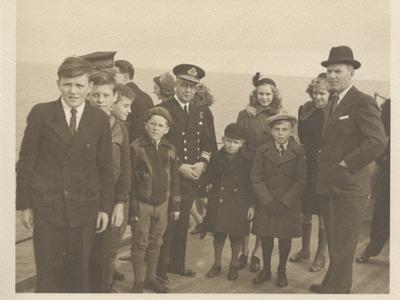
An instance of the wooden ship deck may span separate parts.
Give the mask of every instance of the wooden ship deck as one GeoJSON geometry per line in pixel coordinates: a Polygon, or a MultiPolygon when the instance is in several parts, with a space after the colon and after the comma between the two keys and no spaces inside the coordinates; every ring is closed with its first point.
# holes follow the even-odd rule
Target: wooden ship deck
{"type": "MultiPolygon", "coordinates": [[[[278,251],[276,242],[272,260],[273,275],[271,280],[267,283],[255,286],[252,282],[255,274],[250,272],[249,266],[240,271],[238,280],[232,281],[227,280],[227,275],[230,251],[229,240],[225,245],[223,257],[223,271],[217,278],[209,279],[205,275],[213,263],[213,256],[212,235],[207,235],[202,241],[196,236],[188,234],[187,266],[197,271],[197,276],[193,278],[182,277],[174,274],[169,274],[171,293],[178,293],[310,293],[309,286],[314,283],[320,283],[325,273],[327,266],[322,271],[313,273],[308,271],[311,262],[294,263],[288,262],[287,273],[289,284],[286,288],[278,288],[275,283],[276,279],[274,272],[278,263],[278,251]]],[[[353,284],[352,293],[371,293],[375,294],[389,293],[389,245],[387,244],[379,256],[370,259],[370,262],[363,264],[354,263],[353,284]]],[[[25,231],[17,223],[17,241],[24,241],[16,244],[16,292],[34,292],[35,269],[33,255],[32,240],[28,238],[30,233],[25,231]]],[[[133,280],[133,274],[130,262],[117,260],[117,270],[125,274],[125,281],[116,281],[115,288],[119,293],[129,293],[131,289],[133,280]]],[[[369,240],[370,221],[365,221],[357,249],[357,255],[362,252],[369,240]]],[[[129,229],[122,243],[118,256],[124,256],[129,254],[129,229]]],[[[311,249],[313,255],[316,248],[317,225],[314,218],[311,249]]],[[[298,250],[301,245],[301,238],[293,240],[291,254],[298,250]]],[[[254,243],[252,236],[250,246],[254,243]]]]}

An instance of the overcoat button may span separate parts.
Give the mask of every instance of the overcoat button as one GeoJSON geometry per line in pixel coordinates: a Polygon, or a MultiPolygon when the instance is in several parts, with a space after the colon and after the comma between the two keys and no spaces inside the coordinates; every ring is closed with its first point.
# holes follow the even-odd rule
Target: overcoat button
{"type": "Polygon", "coordinates": [[[222,203],[223,201],[223,199],[221,197],[219,200],[219,203],[222,203]]]}

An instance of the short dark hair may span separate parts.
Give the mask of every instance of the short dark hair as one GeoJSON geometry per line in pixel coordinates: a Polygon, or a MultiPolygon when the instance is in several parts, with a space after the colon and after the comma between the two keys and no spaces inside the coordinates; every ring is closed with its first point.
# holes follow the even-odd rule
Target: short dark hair
{"type": "Polygon", "coordinates": [[[132,64],[129,62],[125,60],[118,60],[113,64],[119,69],[120,73],[127,73],[129,76],[129,78],[131,81],[134,77],[135,70],[132,64]]]}
{"type": "Polygon", "coordinates": [[[67,57],[59,67],[57,72],[58,78],[62,77],[71,78],[80,76],[86,74],[90,76],[93,70],[93,69],[90,63],[81,57],[75,56],[70,56],[72,57],[67,57]]]}
{"type": "Polygon", "coordinates": [[[113,93],[117,92],[116,91],[116,87],[117,85],[115,79],[111,73],[106,71],[97,71],[90,76],[90,82],[93,82],[94,85],[112,85],[113,87],[113,93]]]}
{"type": "Polygon", "coordinates": [[[116,103],[120,101],[122,99],[119,97],[125,97],[134,102],[136,95],[132,89],[127,86],[123,84],[117,84],[116,90],[118,94],[118,99],[117,97],[116,103]]]}

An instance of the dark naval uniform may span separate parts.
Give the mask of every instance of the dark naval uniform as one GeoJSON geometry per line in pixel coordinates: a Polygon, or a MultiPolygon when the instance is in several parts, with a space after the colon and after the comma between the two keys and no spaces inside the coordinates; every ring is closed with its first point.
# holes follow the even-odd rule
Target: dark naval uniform
{"type": "MultiPolygon", "coordinates": [[[[189,103],[189,110],[187,115],[175,97],[159,104],[170,111],[172,118],[172,122],[170,130],[166,136],[167,140],[175,146],[177,151],[177,157],[179,164],[193,164],[203,160],[206,164],[209,160],[210,154],[216,147],[212,132],[205,116],[205,109],[189,103]]],[[[182,195],[179,220],[175,222],[170,221],[164,236],[164,242],[159,260],[158,273],[165,274],[167,265],[170,271],[185,270],[185,259],[187,232],[189,221],[190,213],[196,191],[197,183],[189,180],[181,176],[181,195],[182,195]]]]}

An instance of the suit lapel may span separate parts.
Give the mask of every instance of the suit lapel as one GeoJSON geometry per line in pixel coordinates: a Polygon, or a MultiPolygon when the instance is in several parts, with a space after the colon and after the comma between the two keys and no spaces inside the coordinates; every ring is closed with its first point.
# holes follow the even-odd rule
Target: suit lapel
{"type": "MultiPolygon", "coordinates": [[[[180,122],[186,127],[186,122],[187,124],[188,117],[174,96],[171,100],[171,105],[172,109],[170,110],[171,112],[174,116],[173,120],[176,121],[176,120],[180,122]]],[[[191,108],[189,108],[189,116],[190,114],[191,108]]]]}
{"type": "Polygon", "coordinates": [[[91,136],[93,133],[93,129],[96,125],[100,124],[95,119],[95,117],[92,110],[96,108],[91,107],[89,103],[87,102],[86,101],[85,105],[79,124],[77,132],[73,137],[71,145],[71,148],[79,146],[82,143],[87,140],[87,138],[91,136]]]}
{"type": "Polygon", "coordinates": [[[292,149],[292,147],[290,140],[286,150],[284,151],[282,156],[279,155],[279,151],[276,148],[274,144],[271,144],[269,148],[264,152],[264,156],[265,156],[273,163],[277,165],[281,164],[296,158],[296,156],[292,149]]]}
{"type": "MultiPolygon", "coordinates": [[[[323,135],[324,137],[328,135],[334,126],[334,125],[339,119],[343,114],[345,112],[353,105],[353,101],[354,93],[358,90],[353,86],[346,94],[340,102],[335,111],[326,120],[323,129],[323,135]]],[[[327,111],[331,108],[332,103],[330,101],[327,111]]]]}
{"type": "Polygon", "coordinates": [[[61,101],[61,97],[60,99],[56,101],[53,105],[53,118],[46,121],[45,122],[49,128],[53,130],[60,138],[63,142],[63,143],[67,145],[70,144],[70,143],[72,139],[72,135],[68,127],[61,101]]]}

